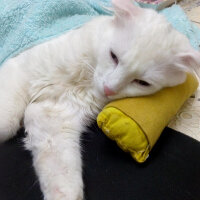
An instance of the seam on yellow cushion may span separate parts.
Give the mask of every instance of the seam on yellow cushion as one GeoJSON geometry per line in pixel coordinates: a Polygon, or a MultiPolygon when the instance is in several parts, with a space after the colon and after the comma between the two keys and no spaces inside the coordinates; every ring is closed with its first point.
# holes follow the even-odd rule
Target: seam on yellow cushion
{"type": "MultiPolygon", "coordinates": [[[[149,140],[145,132],[141,126],[130,116],[125,113],[119,108],[112,105],[113,106],[107,106],[103,109],[111,108],[115,108],[115,109],[120,111],[122,113],[127,117],[134,121],[135,125],[136,123],[137,125],[141,130],[145,136],[147,140],[149,145],[150,145],[150,144],[149,140]]],[[[150,150],[152,147],[150,146],[150,150]]]]}
{"type": "MultiPolygon", "coordinates": [[[[131,155],[136,161],[141,163],[145,161],[147,158],[150,151],[149,143],[148,139],[146,135],[139,125],[131,118],[122,111],[119,109],[109,106],[111,107],[107,107],[98,115],[97,122],[99,126],[108,137],[116,142],[120,148],[124,150],[125,152],[129,152],[131,155]],[[112,134],[112,127],[116,127],[114,125],[110,127],[106,127],[110,124],[107,123],[109,122],[108,115],[111,114],[114,116],[113,114],[117,114],[119,116],[125,116],[119,119],[119,120],[123,118],[127,120],[133,124],[132,127],[136,127],[138,135],[134,135],[139,137],[141,140],[143,135],[145,139],[145,142],[143,138],[143,145],[146,145],[140,150],[135,150],[136,147],[131,147],[129,143],[129,147],[126,142],[122,141],[121,139],[125,140],[125,138],[126,134],[122,134],[123,137],[120,137],[120,135],[116,135],[112,134]]],[[[128,132],[127,135],[128,136],[129,136],[128,132]]],[[[116,122],[117,124],[117,119],[116,122]]]]}

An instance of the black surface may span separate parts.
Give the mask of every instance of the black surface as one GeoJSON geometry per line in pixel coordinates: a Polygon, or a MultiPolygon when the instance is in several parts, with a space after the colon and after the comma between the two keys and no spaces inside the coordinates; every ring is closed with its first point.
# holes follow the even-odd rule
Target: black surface
{"type": "Polygon", "coordinates": [[[17,137],[7,142],[0,145],[0,200],[43,200],[42,194],[39,187],[38,181],[33,168],[32,163],[32,159],[29,151],[25,151],[22,140],[24,135],[24,130],[22,129],[19,133],[17,137]]]}
{"type": "MultiPolygon", "coordinates": [[[[95,124],[87,132],[83,134],[82,140],[83,162],[84,167],[83,172],[83,176],[85,184],[85,200],[200,200],[200,143],[188,137],[169,129],[165,129],[161,137],[154,148],[148,160],[143,164],[138,164],[127,154],[121,151],[114,142],[107,139],[97,127],[95,124]]],[[[18,137],[0,145],[0,200],[42,200],[42,196],[37,179],[33,170],[30,153],[24,150],[22,141],[23,137],[23,130],[20,130],[18,137]]]]}

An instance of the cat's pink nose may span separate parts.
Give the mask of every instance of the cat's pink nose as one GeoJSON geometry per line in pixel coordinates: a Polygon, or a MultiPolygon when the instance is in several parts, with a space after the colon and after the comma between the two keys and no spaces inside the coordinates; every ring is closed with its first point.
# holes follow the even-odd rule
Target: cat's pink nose
{"type": "Polygon", "coordinates": [[[104,92],[106,96],[111,96],[117,94],[115,92],[111,90],[108,86],[104,85],[104,92]]]}

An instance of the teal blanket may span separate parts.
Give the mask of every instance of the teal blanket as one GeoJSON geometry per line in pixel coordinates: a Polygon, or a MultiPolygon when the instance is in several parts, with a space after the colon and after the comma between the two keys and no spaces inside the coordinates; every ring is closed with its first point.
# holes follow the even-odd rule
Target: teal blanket
{"type": "MultiPolygon", "coordinates": [[[[0,66],[9,58],[14,56],[28,48],[62,34],[67,31],[79,27],[90,20],[94,17],[100,15],[108,15],[109,13],[105,8],[111,5],[111,0],[0,0],[0,66]]],[[[185,34],[190,40],[192,45],[197,49],[198,49],[200,41],[200,30],[189,21],[181,8],[177,6],[172,7],[164,10],[162,12],[168,19],[176,29],[185,34]]]]}

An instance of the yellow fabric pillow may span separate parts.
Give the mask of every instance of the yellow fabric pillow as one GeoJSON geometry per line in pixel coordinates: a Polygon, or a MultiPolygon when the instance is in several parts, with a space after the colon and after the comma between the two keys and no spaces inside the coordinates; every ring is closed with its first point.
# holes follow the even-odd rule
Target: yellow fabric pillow
{"type": "Polygon", "coordinates": [[[174,87],[166,88],[162,90],[155,94],[143,97],[127,98],[115,101],[112,102],[105,106],[103,110],[98,114],[97,121],[98,125],[109,138],[116,141],[120,148],[127,152],[129,152],[136,161],[140,163],[144,162],[148,157],[150,151],[156,142],[160,135],[163,130],[181,107],[186,100],[194,93],[198,86],[198,82],[196,78],[192,75],[188,73],[187,80],[182,84],[174,87]]]}

